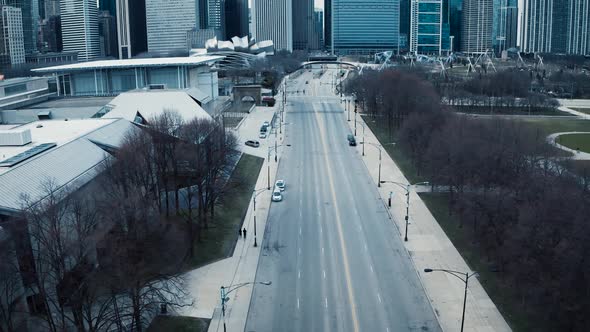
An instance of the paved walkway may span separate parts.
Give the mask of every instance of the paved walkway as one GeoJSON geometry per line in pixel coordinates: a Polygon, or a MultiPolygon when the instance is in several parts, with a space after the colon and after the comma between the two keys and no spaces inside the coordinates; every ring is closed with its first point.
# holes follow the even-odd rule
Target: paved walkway
{"type": "Polygon", "coordinates": [[[590,153],[582,152],[569,148],[556,142],[557,137],[561,135],[574,134],[586,134],[590,135],[590,132],[559,132],[561,133],[556,133],[552,134],[547,137],[547,140],[550,144],[563,150],[569,152],[573,154],[572,157],[573,160],[590,160],[590,153]]]}
{"type": "MultiPolygon", "coordinates": [[[[453,276],[442,272],[436,272],[427,274],[423,272],[424,268],[448,269],[467,272],[471,270],[446,235],[419,196],[413,190],[410,196],[410,222],[408,234],[409,241],[405,243],[411,257],[435,312],[444,331],[456,331],[460,330],[464,290],[464,283],[453,276]]],[[[471,278],[469,282],[465,323],[465,331],[512,331],[476,278],[471,278]]],[[[385,205],[390,193],[393,192],[392,206],[389,211],[402,239],[405,228],[405,221],[406,201],[405,190],[398,186],[386,183],[382,185],[379,191],[385,205]]],[[[381,179],[389,181],[395,181],[407,185],[408,181],[387,153],[383,153],[381,179]]],[[[377,186],[379,154],[374,146],[366,145],[364,161],[377,186]]],[[[365,135],[366,142],[380,144],[367,125],[365,135]]],[[[354,132],[354,121],[350,121],[351,132],[354,132]]],[[[361,155],[362,145],[358,144],[357,151],[361,155]]],[[[362,141],[362,136],[358,134],[358,140],[362,141]]],[[[364,125],[363,120],[358,116],[359,121],[364,125]]]]}
{"type": "MultiPolygon", "coordinates": [[[[203,318],[211,318],[209,331],[223,331],[223,317],[221,311],[220,288],[254,281],[268,213],[271,202],[271,191],[261,191],[256,200],[256,226],[254,222],[254,215],[252,199],[242,226],[247,229],[247,239],[240,238],[231,257],[222,260],[205,266],[187,273],[188,292],[194,300],[193,306],[181,309],[177,314],[203,318]],[[256,228],[258,247],[253,247],[255,228],[256,228]]],[[[267,139],[258,139],[259,130],[262,122],[271,120],[274,114],[278,109],[278,105],[272,108],[264,107],[257,107],[239,127],[236,133],[239,139],[239,148],[245,153],[256,155],[266,159],[268,152],[268,146],[274,146],[275,138],[279,145],[284,135],[274,134],[274,128],[267,139]],[[246,139],[256,139],[261,142],[260,147],[255,149],[244,145],[246,139]]],[[[244,331],[252,292],[252,285],[247,285],[229,293],[229,300],[226,304],[225,320],[228,331],[244,331]]],[[[255,188],[259,189],[266,188],[268,184],[268,174],[270,170],[271,190],[280,161],[275,162],[272,156],[270,162],[265,160],[257,181],[255,188]]]]}

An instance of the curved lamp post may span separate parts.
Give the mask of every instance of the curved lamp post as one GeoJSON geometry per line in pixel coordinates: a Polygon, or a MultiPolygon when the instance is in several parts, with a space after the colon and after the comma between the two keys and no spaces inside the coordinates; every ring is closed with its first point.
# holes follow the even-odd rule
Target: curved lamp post
{"type": "Polygon", "coordinates": [[[437,269],[425,268],[424,271],[425,273],[436,272],[444,272],[452,275],[464,282],[465,286],[463,307],[461,323],[461,327],[460,331],[463,332],[464,328],[465,313],[466,307],[467,294],[468,284],[470,278],[478,275],[477,271],[470,274],[469,272],[462,272],[451,270],[441,269],[437,269]]]}
{"type": "Polygon", "coordinates": [[[406,206],[405,227],[405,232],[404,241],[407,242],[408,240],[408,231],[409,217],[410,195],[410,191],[412,186],[421,185],[427,185],[430,183],[428,182],[420,182],[413,184],[408,183],[408,184],[392,181],[379,181],[382,183],[389,183],[394,184],[400,187],[406,191],[406,206]]]}
{"type": "Polygon", "coordinates": [[[267,285],[267,286],[272,284],[272,282],[270,281],[266,281],[262,282],[247,282],[226,287],[225,286],[221,286],[220,290],[222,309],[224,332],[226,332],[227,331],[225,319],[225,311],[226,305],[225,303],[229,301],[229,299],[228,295],[232,292],[238,289],[247,285],[256,284],[267,285]]]}
{"type": "MultiPolygon", "coordinates": [[[[393,145],[397,144],[393,142],[391,143],[385,143],[380,145],[375,143],[369,142],[365,142],[363,138],[363,142],[359,143],[363,145],[363,156],[364,154],[364,145],[367,144],[371,145],[375,147],[379,150],[379,160],[378,175],[378,179],[377,183],[378,187],[381,187],[381,183],[384,181],[381,181],[381,174],[382,148],[383,150],[382,145],[393,145]]],[[[364,127],[363,125],[363,129],[364,131],[364,127]]],[[[355,127],[355,131],[356,133],[356,129],[355,127]]],[[[356,120],[356,116],[355,119],[356,120]]],[[[355,122],[356,125],[356,121],[355,122]]]]}

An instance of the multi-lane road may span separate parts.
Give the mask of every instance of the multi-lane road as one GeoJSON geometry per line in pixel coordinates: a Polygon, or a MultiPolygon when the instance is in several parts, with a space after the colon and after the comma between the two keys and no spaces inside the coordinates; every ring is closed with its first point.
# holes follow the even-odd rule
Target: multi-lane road
{"type": "Polygon", "coordinates": [[[306,72],[287,86],[289,91],[306,90],[306,94],[289,95],[286,112],[287,132],[277,177],[285,180],[287,184],[283,202],[272,203],[262,245],[262,252],[256,276],[257,281],[273,281],[271,286],[257,285],[254,289],[245,331],[441,331],[398,232],[391,221],[360,155],[348,143],[346,137],[349,132],[345,111],[331,90],[332,72],[328,71],[321,79],[313,79],[312,73],[306,72]]]}

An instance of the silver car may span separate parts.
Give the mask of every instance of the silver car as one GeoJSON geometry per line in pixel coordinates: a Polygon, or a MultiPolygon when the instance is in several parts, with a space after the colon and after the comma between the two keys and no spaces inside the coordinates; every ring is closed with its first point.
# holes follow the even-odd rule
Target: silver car
{"type": "Polygon", "coordinates": [[[285,181],[283,180],[277,180],[275,184],[275,187],[279,189],[280,191],[284,191],[285,189],[285,181]]]}
{"type": "Polygon", "coordinates": [[[274,190],[272,194],[272,201],[274,202],[278,202],[282,201],[283,198],[280,190],[274,190]]]}

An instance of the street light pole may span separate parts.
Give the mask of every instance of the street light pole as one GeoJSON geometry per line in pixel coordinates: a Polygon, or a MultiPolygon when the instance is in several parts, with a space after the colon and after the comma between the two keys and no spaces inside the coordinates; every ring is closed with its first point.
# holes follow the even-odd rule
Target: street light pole
{"type": "Polygon", "coordinates": [[[266,190],[269,190],[266,188],[263,188],[259,189],[254,189],[253,194],[253,209],[254,229],[254,247],[256,247],[258,246],[257,241],[257,230],[256,211],[256,197],[260,194],[266,190]]]}
{"type": "Polygon", "coordinates": [[[270,154],[271,148],[269,145],[268,149],[267,162],[267,189],[270,190],[270,154]]]}
{"type": "Polygon", "coordinates": [[[357,132],[357,102],[355,99],[355,103],[354,112],[355,113],[354,120],[354,135],[356,138],[357,132]]]}
{"type": "MultiPolygon", "coordinates": [[[[411,188],[412,186],[421,185],[427,185],[430,183],[428,182],[421,182],[413,184],[413,185],[409,183],[405,184],[393,181],[380,181],[380,183],[389,183],[394,184],[400,187],[406,191],[406,205],[405,226],[405,232],[404,241],[407,242],[408,240],[408,232],[409,218],[410,196],[411,188]]],[[[391,206],[391,204],[388,205],[391,206]]],[[[391,197],[391,192],[390,195],[391,197]]]]}
{"type": "MultiPolygon", "coordinates": [[[[379,159],[378,176],[378,187],[381,187],[381,172],[382,150],[383,149],[379,148],[379,159]]],[[[364,144],[363,145],[364,147],[364,144]]]]}
{"type": "Polygon", "coordinates": [[[347,112],[348,116],[347,121],[351,122],[350,121],[350,99],[347,99],[347,112]]]}
{"type": "Polygon", "coordinates": [[[220,291],[222,310],[223,324],[224,332],[227,332],[226,322],[225,320],[226,302],[229,301],[228,295],[232,292],[238,289],[247,285],[251,285],[258,284],[268,286],[272,284],[272,282],[270,281],[265,281],[261,282],[247,282],[235,285],[233,288],[230,285],[229,287],[221,286],[220,291]]]}
{"type": "Polygon", "coordinates": [[[464,282],[465,286],[464,291],[464,298],[462,312],[461,327],[460,331],[463,332],[464,330],[464,326],[466,306],[468,283],[470,278],[479,274],[476,272],[469,274],[469,272],[462,272],[451,270],[441,269],[437,269],[425,268],[424,271],[425,273],[438,272],[444,272],[452,275],[464,282]]]}

